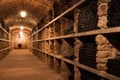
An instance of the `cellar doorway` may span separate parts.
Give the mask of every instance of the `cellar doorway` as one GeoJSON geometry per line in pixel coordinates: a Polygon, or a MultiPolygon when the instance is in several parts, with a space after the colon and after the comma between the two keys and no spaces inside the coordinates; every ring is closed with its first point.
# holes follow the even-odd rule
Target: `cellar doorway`
{"type": "Polygon", "coordinates": [[[18,48],[22,48],[22,44],[18,44],[18,48]]]}

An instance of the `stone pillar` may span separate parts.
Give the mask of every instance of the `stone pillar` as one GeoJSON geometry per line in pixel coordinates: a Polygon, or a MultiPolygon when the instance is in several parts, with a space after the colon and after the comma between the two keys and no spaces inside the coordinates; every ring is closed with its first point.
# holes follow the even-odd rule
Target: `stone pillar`
{"type": "MultiPolygon", "coordinates": [[[[96,55],[96,61],[98,64],[97,63],[97,68],[100,72],[101,71],[105,72],[107,69],[107,65],[106,67],[107,60],[113,58],[111,59],[115,59],[117,56],[118,53],[119,55],[119,51],[116,50],[105,36],[101,35],[97,35],[96,37],[96,41],[98,45],[97,48],[98,51],[96,55]]],[[[98,0],[98,13],[97,13],[99,18],[97,26],[102,29],[108,28],[107,25],[108,20],[107,19],[109,6],[108,5],[109,2],[111,2],[111,0],[98,0]]]]}
{"type": "Polygon", "coordinates": [[[79,56],[80,48],[83,44],[78,38],[74,38],[75,42],[74,43],[74,54],[75,58],[74,61],[79,63],[79,56]]]}
{"type": "Polygon", "coordinates": [[[98,17],[99,21],[98,19],[98,24],[97,24],[99,28],[105,29],[103,28],[108,28],[107,25],[108,19],[107,21],[108,11],[108,7],[109,9],[108,4],[111,0],[98,0],[98,14],[97,12],[99,19],[98,17]]]}
{"type": "MultiPolygon", "coordinates": [[[[80,54],[79,56],[80,48],[83,44],[78,38],[74,38],[75,42],[74,43],[74,54],[75,58],[74,61],[75,63],[79,63],[79,58],[80,54]]],[[[81,78],[81,73],[77,67],[75,65],[74,67],[74,73],[75,71],[74,78],[76,80],[81,80],[81,79],[80,76],[81,78]]]]}
{"type": "Polygon", "coordinates": [[[97,48],[98,51],[96,55],[97,69],[100,71],[104,71],[105,72],[107,70],[106,63],[109,56],[109,53],[111,53],[111,51],[106,50],[110,47],[109,42],[107,39],[107,38],[102,35],[97,35],[96,37],[96,41],[98,45],[97,48]]]}
{"type": "Polygon", "coordinates": [[[105,36],[101,35],[97,35],[96,37],[96,41],[98,45],[97,48],[98,51],[96,55],[97,69],[100,71],[106,72],[107,68],[106,64],[108,59],[115,59],[117,56],[118,51],[116,50],[105,36]]]}

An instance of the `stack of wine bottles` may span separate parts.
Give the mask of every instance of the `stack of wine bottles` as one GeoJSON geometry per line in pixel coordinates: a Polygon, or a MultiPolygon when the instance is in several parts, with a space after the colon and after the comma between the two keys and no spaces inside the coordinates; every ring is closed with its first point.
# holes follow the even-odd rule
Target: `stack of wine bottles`
{"type": "Polygon", "coordinates": [[[97,6],[98,8],[97,4],[97,0],[90,0],[90,2],[85,4],[84,6],[80,7],[80,13],[79,18],[78,22],[79,20],[78,25],[78,31],[81,32],[93,30],[99,29],[97,26],[98,19],[97,12],[97,6]]]}
{"type": "Polygon", "coordinates": [[[81,76],[81,80],[101,80],[101,77],[94,74],[85,70],[81,69],[80,70],[80,71],[82,75],[81,76]]]}
{"type": "Polygon", "coordinates": [[[107,65],[108,69],[107,72],[113,75],[120,77],[120,59],[108,59],[107,65]]]}
{"type": "Polygon", "coordinates": [[[97,65],[96,61],[96,57],[97,49],[96,50],[97,44],[93,43],[86,43],[80,48],[79,57],[79,62],[86,65],[91,67],[96,68],[96,63],[97,65]]]}
{"type": "Polygon", "coordinates": [[[109,4],[108,17],[108,27],[113,27],[120,26],[120,21],[119,23],[120,19],[120,6],[119,8],[120,4],[120,0],[112,0],[109,4]]]}
{"type": "Polygon", "coordinates": [[[74,33],[73,27],[71,27],[68,29],[63,31],[64,35],[70,34],[74,33]]]}

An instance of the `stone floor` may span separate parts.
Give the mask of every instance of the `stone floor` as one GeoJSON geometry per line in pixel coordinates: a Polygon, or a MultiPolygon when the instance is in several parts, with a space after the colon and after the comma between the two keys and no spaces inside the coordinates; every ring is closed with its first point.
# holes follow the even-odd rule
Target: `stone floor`
{"type": "Polygon", "coordinates": [[[25,49],[17,49],[15,50],[14,50],[6,57],[1,61],[0,62],[0,80],[60,80],[60,75],[57,74],[53,71],[55,70],[53,70],[48,67],[49,66],[43,63],[34,56],[29,50],[25,49]]]}

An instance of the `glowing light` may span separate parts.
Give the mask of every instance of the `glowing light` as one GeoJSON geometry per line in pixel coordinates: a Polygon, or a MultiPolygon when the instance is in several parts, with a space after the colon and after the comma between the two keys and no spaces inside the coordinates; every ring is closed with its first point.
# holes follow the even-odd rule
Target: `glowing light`
{"type": "Polygon", "coordinates": [[[20,13],[21,17],[26,17],[26,15],[27,15],[25,11],[21,11],[20,13]]]}
{"type": "Polygon", "coordinates": [[[25,28],[22,26],[20,26],[20,30],[23,30],[25,28]]]}
{"type": "Polygon", "coordinates": [[[20,30],[20,38],[22,38],[23,34],[22,30],[21,32],[20,30]]]}

